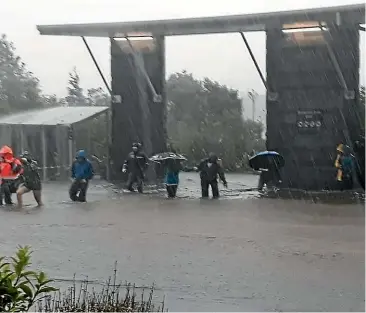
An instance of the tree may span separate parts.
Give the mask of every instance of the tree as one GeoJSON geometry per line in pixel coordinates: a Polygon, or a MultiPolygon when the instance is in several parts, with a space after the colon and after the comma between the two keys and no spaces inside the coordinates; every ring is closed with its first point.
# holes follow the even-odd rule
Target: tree
{"type": "Polygon", "coordinates": [[[2,35],[0,39],[0,114],[29,109],[43,106],[42,100],[40,95],[41,91],[39,84],[39,80],[28,70],[25,64],[20,57],[16,55],[16,50],[14,45],[12,42],[8,41],[6,36],[2,35]]]}
{"type": "Polygon", "coordinates": [[[54,95],[46,95],[42,96],[42,101],[44,104],[44,106],[48,108],[51,107],[67,106],[67,102],[62,98],[57,98],[57,96],[53,94],[54,95]]]}
{"type": "Polygon", "coordinates": [[[251,100],[252,104],[252,120],[255,121],[255,110],[256,100],[258,96],[258,93],[253,89],[252,89],[247,92],[247,94],[249,99],[251,100]]]}
{"type": "Polygon", "coordinates": [[[242,102],[236,91],[207,78],[200,80],[195,79],[192,74],[183,71],[182,73],[176,73],[170,76],[167,82],[168,106],[167,127],[170,143],[196,163],[210,151],[217,153],[224,159],[225,167],[234,170],[246,165],[246,154],[256,148],[264,147],[262,136],[263,126],[259,123],[242,119],[242,102]]]}
{"type": "Polygon", "coordinates": [[[111,99],[109,95],[103,91],[104,90],[100,87],[98,88],[94,88],[88,89],[87,94],[87,101],[88,105],[93,106],[110,106],[111,99]]]}
{"type": "Polygon", "coordinates": [[[74,67],[72,72],[69,73],[69,85],[67,88],[68,92],[68,96],[65,99],[69,106],[83,106],[87,105],[87,102],[83,92],[83,90],[80,85],[80,78],[77,72],[76,67],[74,67]]]}

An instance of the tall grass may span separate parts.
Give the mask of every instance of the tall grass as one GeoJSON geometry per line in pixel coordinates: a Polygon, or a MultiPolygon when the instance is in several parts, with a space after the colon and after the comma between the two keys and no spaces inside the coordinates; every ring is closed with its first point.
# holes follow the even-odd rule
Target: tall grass
{"type": "Polygon", "coordinates": [[[37,302],[35,310],[39,312],[164,312],[164,300],[157,305],[153,304],[153,298],[155,287],[154,285],[148,288],[142,290],[141,295],[137,296],[135,285],[126,283],[116,283],[117,271],[115,268],[113,277],[109,277],[105,285],[102,289],[97,291],[95,288],[90,286],[90,282],[85,278],[78,287],[74,276],[73,284],[64,292],[58,292],[44,297],[37,302]]]}

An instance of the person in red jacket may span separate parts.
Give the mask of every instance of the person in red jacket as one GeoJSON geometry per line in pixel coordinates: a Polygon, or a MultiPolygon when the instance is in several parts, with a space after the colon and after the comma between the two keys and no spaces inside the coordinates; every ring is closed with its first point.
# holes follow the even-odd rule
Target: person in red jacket
{"type": "Polygon", "coordinates": [[[0,177],[1,181],[0,192],[0,205],[4,204],[3,203],[3,196],[5,200],[5,204],[9,205],[13,204],[11,197],[11,194],[16,192],[19,182],[19,177],[22,173],[22,164],[19,160],[15,158],[12,149],[8,146],[3,146],[0,150],[0,156],[1,160],[0,165],[0,177]]]}

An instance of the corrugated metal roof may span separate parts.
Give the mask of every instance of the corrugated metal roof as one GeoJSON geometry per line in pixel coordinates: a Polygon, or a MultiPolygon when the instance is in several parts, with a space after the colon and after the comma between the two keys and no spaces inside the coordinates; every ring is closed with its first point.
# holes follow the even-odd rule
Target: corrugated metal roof
{"type": "Polygon", "coordinates": [[[168,36],[181,35],[223,33],[255,31],[264,31],[266,27],[270,28],[275,26],[277,22],[284,24],[291,23],[309,21],[321,21],[325,20],[336,21],[338,12],[342,21],[346,21],[355,24],[362,24],[365,20],[365,4],[358,4],[287,11],[259,13],[240,15],[193,18],[141,21],[106,23],[73,24],[53,25],[38,25],[37,28],[41,35],[80,36],[105,37],[137,37],[163,35],[168,36]]]}
{"type": "Polygon", "coordinates": [[[30,110],[18,113],[7,115],[0,117],[0,125],[67,125],[71,125],[100,114],[108,110],[108,107],[92,106],[84,106],[80,107],[57,107],[44,109],[30,110]]]}

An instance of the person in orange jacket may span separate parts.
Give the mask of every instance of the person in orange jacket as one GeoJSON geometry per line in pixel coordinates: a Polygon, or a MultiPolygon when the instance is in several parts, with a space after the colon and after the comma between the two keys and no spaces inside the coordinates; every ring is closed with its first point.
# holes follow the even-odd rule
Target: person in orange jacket
{"type": "Polygon", "coordinates": [[[3,203],[3,196],[5,200],[5,204],[9,205],[13,204],[11,197],[11,194],[16,192],[19,182],[19,177],[22,173],[22,164],[19,160],[15,158],[12,149],[8,146],[3,146],[0,150],[1,163],[0,164],[0,176],[1,180],[0,193],[0,205],[4,204],[3,203]]]}

